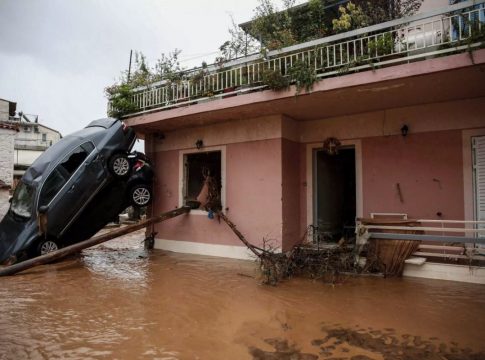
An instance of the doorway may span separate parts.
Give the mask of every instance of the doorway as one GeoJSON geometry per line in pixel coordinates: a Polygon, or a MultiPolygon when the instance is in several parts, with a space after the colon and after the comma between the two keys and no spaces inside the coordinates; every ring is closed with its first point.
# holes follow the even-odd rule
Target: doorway
{"type": "Polygon", "coordinates": [[[337,154],[331,155],[322,149],[319,149],[314,152],[314,182],[316,185],[314,188],[314,220],[314,234],[318,234],[318,238],[313,241],[338,242],[342,237],[347,238],[354,236],[354,232],[356,213],[356,156],[354,147],[344,147],[339,149],[337,154]]]}

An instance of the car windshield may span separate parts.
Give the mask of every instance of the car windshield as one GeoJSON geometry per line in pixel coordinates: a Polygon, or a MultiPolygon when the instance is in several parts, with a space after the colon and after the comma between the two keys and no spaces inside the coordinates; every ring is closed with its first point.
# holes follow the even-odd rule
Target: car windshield
{"type": "Polygon", "coordinates": [[[10,210],[16,215],[24,218],[28,218],[31,216],[34,191],[33,187],[26,184],[20,181],[16,188],[12,198],[10,210]]]}

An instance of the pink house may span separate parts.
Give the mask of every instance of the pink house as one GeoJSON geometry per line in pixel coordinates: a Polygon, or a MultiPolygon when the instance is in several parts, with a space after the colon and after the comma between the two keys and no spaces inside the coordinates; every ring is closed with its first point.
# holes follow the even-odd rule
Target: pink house
{"type": "MultiPolygon", "coordinates": [[[[285,251],[300,241],[309,226],[319,227],[331,240],[351,232],[356,219],[382,213],[406,216],[411,219],[485,221],[485,54],[483,32],[485,17],[484,1],[468,1],[449,6],[444,8],[428,6],[415,16],[316,40],[269,53],[265,59],[250,56],[234,61],[223,68],[209,67],[209,72],[198,85],[189,82],[172,85],[172,92],[161,83],[133,94],[140,111],[125,118],[145,139],[146,151],[154,161],[156,170],[155,199],[151,211],[158,213],[173,209],[196,197],[202,185],[202,169],[207,168],[220,180],[220,194],[223,210],[251,242],[261,246],[266,238],[285,251]],[[261,68],[268,68],[284,72],[299,58],[316,68],[318,80],[311,91],[295,96],[295,86],[279,91],[267,90],[261,82],[261,68]],[[400,41],[387,51],[369,49],[369,40],[387,34],[399,34],[400,41]],[[334,143],[339,145],[338,155],[329,155],[328,149],[334,143]],[[209,85],[213,95],[209,99],[201,95],[209,85]],[[462,18],[475,21],[480,26],[472,26],[462,18]],[[373,62],[359,62],[363,54],[373,62]]],[[[155,226],[156,238],[155,247],[174,251],[234,258],[249,258],[248,252],[225,224],[209,218],[205,210],[196,210],[185,216],[155,226]]],[[[467,267],[445,264],[431,256],[424,265],[408,265],[404,274],[410,275],[484,282],[485,274],[480,267],[471,280],[466,276],[467,267]]]]}

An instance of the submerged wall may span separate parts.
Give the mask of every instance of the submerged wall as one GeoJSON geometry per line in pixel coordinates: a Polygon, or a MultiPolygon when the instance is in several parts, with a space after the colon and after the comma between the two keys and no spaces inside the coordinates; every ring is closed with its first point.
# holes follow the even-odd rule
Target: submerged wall
{"type": "MultiPolygon", "coordinates": [[[[155,140],[152,148],[156,164],[155,212],[170,210],[181,205],[181,186],[183,179],[183,154],[194,151],[197,138],[204,141],[203,151],[219,150],[223,152],[223,206],[227,214],[249,241],[261,247],[264,238],[285,251],[301,240],[307,226],[313,222],[313,200],[314,194],[313,155],[327,137],[336,137],[345,145],[354,146],[356,150],[357,196],[357,216],[369,216],[373,212],[407,213],[411,218],[448,219],[469,219],[471,203],[466,194],[471,191],[471,164],[465,160],[472,156],[468,132],[485,128],[485,98],[476,98],[411,106],[310,121],[296,121],[282,115],[226,122],[165,132],[164,140],[155,140]],[[401,128],[405,123],[410,130],[406,137],[401,135],[401,128]],[[400,187],[402,200],[396,185],[400,187]]],[[[188,215],[156,226],[157,238],[156,246],[176,251],[192,252],[233,257],[245,257],[241,243],[225,224],[208,218],[206,212],[196,211],[188,215]]]]}
{"type": "Polygon", "coordinates": [[[305,122],[301,122],[299,128],[300,139],[305,146],[306,161],[300,165],[305,168],[301,182],[308,185],[304,194],[300,194],[302,200],[300,216],[303,224],[311,224],[313,220],[313,194],[312,151],[321,148],[323,140],[328,137],[337,137],[343,144],[356,146],[357,166],[357,186],[361,188],[362,195],[357,200],[358,216],[368,217],[372,212],[405,213],[412,218],[473,220],[472,178],[470,134],[485,134],[485,98],[475,98],[405,107],[305,122]],[[400,130],[404,124],[410,129],[408,135],[403,137],[400,130]],[[398,192],[397,183],[401,190],[402,202],[398,192]]]}
{"type": "MultiPolygon", "coordinates": [[[[280,248],[283,240],[282,219],[282,205],[283,201],[282,184],[282,151],[287,147],[282,145],[281,132],[281,116],[238,122],[213,125],[202,128],[187,129],[165,133],[165,140],[155,142],[154,154],[156,166],[155,201],[152,208],[155,213],[169,210],[182,205],[183,166],[182,161],[184,154],[192,152],[222,151],[222,191],[223,207],[228,216],[249,241],[259,246],[263,246],[263,239],[280,248]],[[204,147],[198,151],[194,146],[197,139],[204,140],[204,147]]],[[[176,245],[180,245],[190,252],[197,251],[198,247],[192,243],[221,245],[212,249],[209,255],[222,255],[226,252],[235,253],[234,257],[241,257],[245,249],[240,241],[233,233],[226,224],[215,219],[209,219],[206,211],[196,210],[187,215],[156,226],[157,240],[156,246],[176,250],[176,245]],[[173,241],[182,241],[187,243],[175,243],[173,241]],[[226,246],[234,246],[241,249],[230,248],[226,246]]]]}

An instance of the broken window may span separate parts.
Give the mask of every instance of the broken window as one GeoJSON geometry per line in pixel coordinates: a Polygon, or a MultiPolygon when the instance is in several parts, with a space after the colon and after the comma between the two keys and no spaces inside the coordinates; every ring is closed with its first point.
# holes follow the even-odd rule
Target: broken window
{"type": "Polygon", "coordinates": [[[184,155],[184,184],[183,197],[186,204],[190,202],[197,201],[201,203],[200,208],[208,210],[221,210],[221,151],[212,151],[210,152],[199,152],[184,155]]]}
{"type": "Polygon", "coordinates": [[[94,150],[94,146],[90,143],[86,143],[76,148],[63,162],[62,162],[53,170],[44,183],[43,186],[39,201],[39,206],[50,204],[49,203],[62,188],[87,157],[90,152],[94,150]]]}

